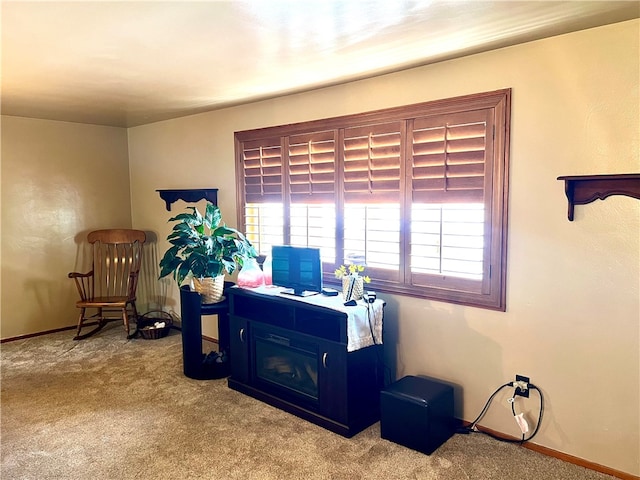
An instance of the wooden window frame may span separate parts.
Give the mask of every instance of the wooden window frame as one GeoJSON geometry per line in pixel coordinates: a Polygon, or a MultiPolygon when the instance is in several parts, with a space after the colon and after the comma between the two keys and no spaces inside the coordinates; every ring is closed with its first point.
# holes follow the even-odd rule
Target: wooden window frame
{"type": "MultiPolygon", "coordinates": [[[[397,183],[401,216],[399,277],[395,279],[369,272],[372,278],[370,288],[379,291],[502,311],[506,311],[507,235],[508,215],[508,180],[510,135],[511,88],[493,91],[350,115],[286,125],[236,132],[235,139],[238,218],[238,225],[245,225],[245,205],[247,200],[255,202],[263,193],[265,201],[280,198],[284,206],[285,224],[291,199],[295,196],[298,201],[305,196],[296,191],[292,192],[289,182],[288,161],[289,140],[293,138],[298,142],[319,132],[323,142],[332,136],[335,147],[334,158],[323,152],[321,160],[322,170],[316,173],[307,170],[304,160],[298,162],[296,176],[308,174],[310,179],[315,175],[318,180],[318,191],[308,191],[308,202],[324,202],[331,197],[336,207],[336,252],[342,252],[342,237],[343,219],[341,213],[347,197],[383,203],[396,196],[394,189],[397,183]],[[410,214],[413,190],[411,164],[413,153],[409,140],[414,133],[409,131],[415,119],[440,116],[464,116],[468,112],[477,118],[479,111],[484,111],[488,120],[485,138],[483,183],[481,192],[485,211],[484,234],[483,280],[478,283],[444,275],[422,276],[419,285],[414,281],[408,266],[410,251],[410,214]],[[391,177],[378,182],[379,191],[373,186],[370,194],[345,191],[344,156],[344,131],[394,122],[401,123],[401,160],[397,173],[392,159],[384,167],[393,175],[400,174],[396,181],[391,177]],[[280,149],[282,164],[277,168],[270,167],[263,177],[251,177],[252,186],[245,182],[245,147],[260,145],[261,141],[280,149]],[[327,176],[331,174],[331,167],[335,170],[335,183],[327,182],[327,176]],[[254,182],[264,182],[260,194],[254,182]]],[[[343,262],[336,258],[336,265],[324,265],[324,276],[327,283],[334,283],[333,268],[343,262]]],[[[371,185],[378,179],[372,178],[371,185]]]]}

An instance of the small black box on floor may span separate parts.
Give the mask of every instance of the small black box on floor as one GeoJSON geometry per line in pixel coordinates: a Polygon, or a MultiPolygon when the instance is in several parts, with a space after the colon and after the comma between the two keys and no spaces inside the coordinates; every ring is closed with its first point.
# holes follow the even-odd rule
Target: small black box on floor
{"type": "Polygon", "coordinates": [[[426,454],[430,454],[452,436],[455,431],[453,404],[453,387],[444,383],[423,377],[406,376],[382,390],[381,395],[381,437],[391,441],[426,454]]]}

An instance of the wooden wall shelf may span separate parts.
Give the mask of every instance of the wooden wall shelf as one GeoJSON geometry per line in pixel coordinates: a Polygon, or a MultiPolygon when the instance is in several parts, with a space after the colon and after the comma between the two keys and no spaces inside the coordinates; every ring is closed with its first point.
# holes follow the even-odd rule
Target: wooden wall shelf
{"type": "Polygon", "coordinates": [[[640,200],[640,174],[614,174],[610,175],[597,175],[561,176],[556,179],[565,181],[565,191],[568,201],[568,217],[569,221],[573,221],[574,217],[574,206],[587,204],[599,199],[603,200],[612,195],[623,195],[635,198],[640,200]]]}
{"type": "Polygon", "coordinates": [[[167,211],[171,211],[171,204],[179,199],[190,203],[194,203],[200,200],[205,199],[217,206],[217,193],[218,189],[160,189],[156,192],[159,192],[160,196],[166,203],[166,207],[167,211]]]}

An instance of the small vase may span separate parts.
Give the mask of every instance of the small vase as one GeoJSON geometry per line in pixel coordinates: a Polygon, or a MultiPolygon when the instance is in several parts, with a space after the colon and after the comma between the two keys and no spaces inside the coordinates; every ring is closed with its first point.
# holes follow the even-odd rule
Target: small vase
{"type": "Polygon", "coordinates": [[[245,260],[241,269],[238,274],[237,281],[237,285],[240,287],[247,287],[252,288],[262,286],[265,282],[265,277],[263,272],[260,268],[255,258],[250,258],[245,260]]]}
{"type": "Polygon", "coordinates": [[[211,304],[220,302],[222,299],[222,295],[224,287],[224,274],[213,277],[206,277],[202,278],[192,277],[194,289],[202,296],[202,304],[211,304]]]}
{"type": "Polygon", "coordinates": [[[272,260],[271,256],[267,256],[263,264],[264,280],[265,278],[265,285],[272,285],[272,260]]]}
{"type": "Polygon", "coordinates": [[[364,293],[364,278],[358,275],[347,275],[342,278],[342,285],[343,295],[344,301],[354,300],[358,300],[362,298],[364,293]]]}

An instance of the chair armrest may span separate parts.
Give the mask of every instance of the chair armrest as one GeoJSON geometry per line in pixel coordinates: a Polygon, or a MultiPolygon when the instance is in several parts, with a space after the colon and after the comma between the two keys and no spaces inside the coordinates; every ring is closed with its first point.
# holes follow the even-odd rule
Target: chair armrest
{"type": "Polygon", "coordinates": [[[72,272],[68,274],[68,278],[78,278],[89,277],[93,276],[93,271],[87,273],[73,272],[72,272]]]}
{"type": "Polygon", "coordinates": [[[92,278],[94,274],[93,270],[87,273],[74,272],[68,273],[68,278],[74,279],[79,295],[82,301],[85,301],[93,296],[93,283],[92,278]]]}

